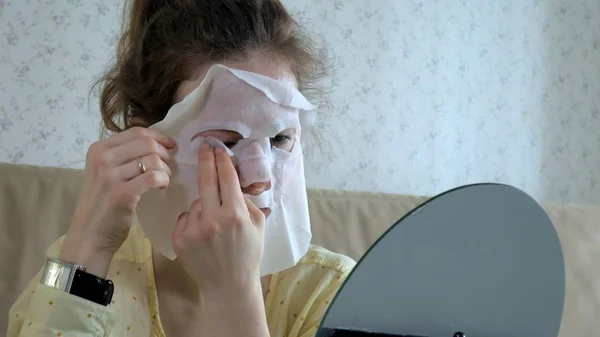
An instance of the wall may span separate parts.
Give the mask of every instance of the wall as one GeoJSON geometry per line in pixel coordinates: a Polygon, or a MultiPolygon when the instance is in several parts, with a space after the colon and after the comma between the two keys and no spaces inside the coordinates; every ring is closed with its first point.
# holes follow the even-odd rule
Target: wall
{"type": "MultiPolygon", "coordinates": [[[[540,200],[554,202],[600,203],[600,0],[559,1],[555,0],[491,1],[463,0],[437,1],[287,0],[299,20],[312,24],[334,55],[335,75],[330,79],[333,91],[331,112],[318,123],[323,139],[318,143],[311,139],[307,145],[307,180],[311,187],[420,194],[434,194],[461,184],[486,181],[504,182],[522,188],[540,200]]],[[[49,0],[7,0],[0,11],[0,161],[57,166],[82,167],[86,149],[98,136],[97,95],[89,92],[91,82],[109,60],[117,37],[120,5],[117,1],[49,0]]]]}

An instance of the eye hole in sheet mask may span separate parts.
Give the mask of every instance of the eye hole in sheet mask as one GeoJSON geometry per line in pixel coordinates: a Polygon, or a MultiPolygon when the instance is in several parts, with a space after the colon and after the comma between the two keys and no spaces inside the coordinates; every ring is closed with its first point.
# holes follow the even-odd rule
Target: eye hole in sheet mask
{"type": "Polygon", "coordinates": [[[270,137],[271,146],[289,152],[291,152],[296,141],[296,129],[291,128],[283,131],[271,138],[270,137]]]}
{"type": "MultiPolygon", "coordinates": [[[[208,130],[197,134],[193,139],[200,137],[212,137],[220,140],[226,146],[231,149],[233,147],[243,138],[242,135],[237,132],[229,130],[208,130]]],[[[270,139],[271,146],[287,152],[291,152],[296,141],[297,137],[296,129],[292,128],[283,131],[270,139]]]]}
{"type": "Polygon", "coordinates": [[[198,137],[212,137],[220,140],[223,144],[229,148],[231,148],[237,144],[237,142],[243,138],[242,135],[237,132],[229,130],[209,130],[201,132],[194,136],[192,140],[198,137]]]}

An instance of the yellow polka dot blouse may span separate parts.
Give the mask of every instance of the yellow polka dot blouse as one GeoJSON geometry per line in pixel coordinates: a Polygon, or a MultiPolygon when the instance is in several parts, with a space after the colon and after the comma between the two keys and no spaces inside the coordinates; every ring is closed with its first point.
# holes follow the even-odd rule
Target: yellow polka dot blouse
{"type": "MultiPolygon", "coordinates": [[[[30,283],[20,296],[11,309],[7,337],[52,336],[107,336],[112,337],[133,336],[140,337],[147,336],[166,337],[160,321],[150,243],[139,226],[134,226],[127,240],[113,259],[108,276],[115,283],[115,291],[111,305],[105,307],[83,299],[39,284],[41,271],[30,283]]],[[[327,308],[335,294],[355,264],[352,259],[312,245],[307,255],[294,267],[272,275],[265,301],[265,308],[271,337],[305,337],[314,336],[327,308]]],[[[57,257],[62,243],[62,237],[49,248],[48,256],[57,257]]]]}

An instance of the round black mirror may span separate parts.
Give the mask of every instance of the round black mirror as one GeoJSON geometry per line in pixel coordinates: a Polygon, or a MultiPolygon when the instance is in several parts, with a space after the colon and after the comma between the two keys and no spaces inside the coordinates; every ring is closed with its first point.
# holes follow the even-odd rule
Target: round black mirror
{"type": "Polygon", "coordinates": [[[334,299],[322,323],[318,336],[366,336],[495,337],[547,337],[558,336],[563,309],[565,290],[565,267],[559,239],[551,220],[540,204],[523,192],[510,186],[494,184],[478,184],[458,188],[431,199],[408,214],[391,227],[363,256],[334,299]]]}

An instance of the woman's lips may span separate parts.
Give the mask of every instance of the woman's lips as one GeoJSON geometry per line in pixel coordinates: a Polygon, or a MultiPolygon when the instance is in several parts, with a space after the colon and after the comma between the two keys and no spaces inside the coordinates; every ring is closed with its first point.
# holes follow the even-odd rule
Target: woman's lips
{"type": "Polygon", "coordinates": [[[261,208],[260,210],[264,213],[265,217],[265,219],[268,218],[271,212],[271,209],[269,208],[261,208]]]}

